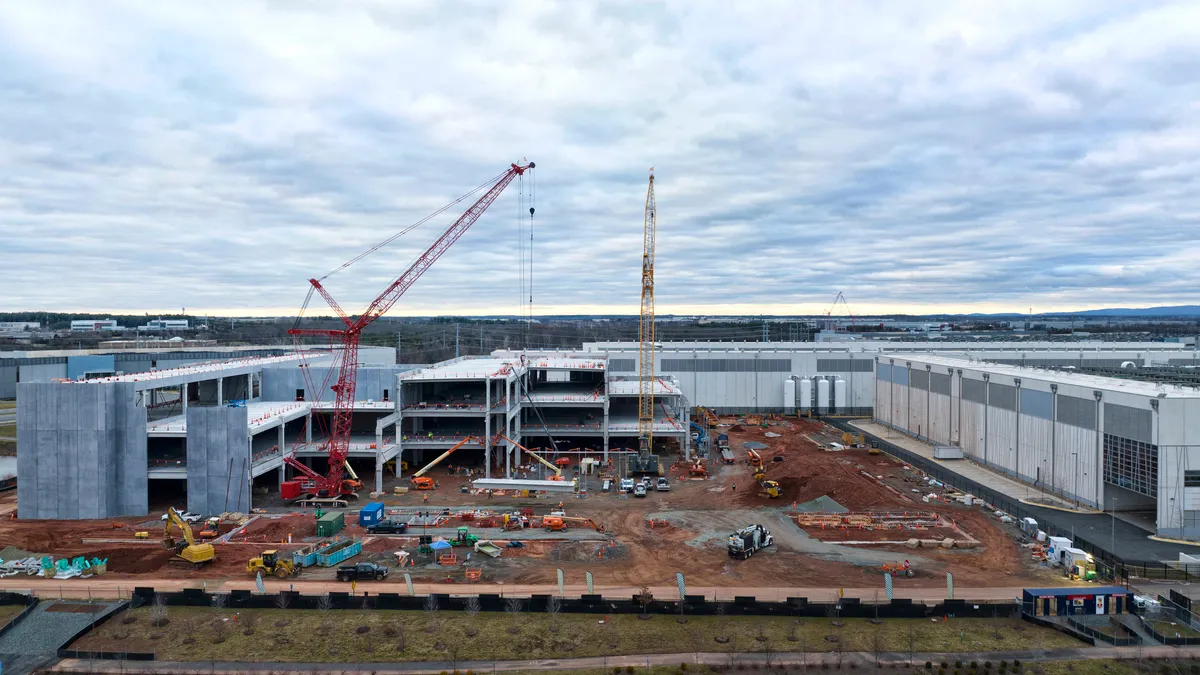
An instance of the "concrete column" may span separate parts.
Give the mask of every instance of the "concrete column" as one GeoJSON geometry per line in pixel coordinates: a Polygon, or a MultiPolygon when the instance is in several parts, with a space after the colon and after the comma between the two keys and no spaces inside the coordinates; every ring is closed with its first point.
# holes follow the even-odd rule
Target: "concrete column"
{"type": "Polygon", "coordinates": [[[1103,412],[1102,399],[1103,393],[1099,390],[1092,391],[1096,401],[1096,425],[1095,454],[1096,464],[1094,468],[1096,489],[1095,503],[1099,509],[1103,510],[1104,506],[1102,482],[1103,476],[1103,447],[1102,443],[1103,427],[1103,412]]]}
{"type": "Polygon", "coordinates": [[[1050,386],[1052,397],[1052,420],[1051,449],[1050,484],[1052,493],[1057,486],[1055,473],[1056,471],[1056,457],[1057,451],[1056,447],[1057,429],[1057,396],[1058,384],[1051,384],[1050,386]]]}
{"type": "Polygon", "coordinates": [[[382,442],[377,443],[376,452],[375,475],[375,493],[382,493],[383,471],[383,465],[382,442]]]}
{"type": "Polygon", "coordinates": [[[926,411],[925,434],[930,443],[935,443],[931,427],[931,409],[932,366],[926,363],[927,377],[927,384],[926,389],[927,395],[926,406],[926,411]]]}
{"type": "Polygon", "coordinates": [[[188,406],[188,391],[189,387],[188,383],[183,383],[180,388],[180,393],[182,404],[182,412],[186,419],[186,417],[188,406]]]}
{"type": "Polygon", "coordinates": [[[253,386],[254,376],[253,372],[247,374],[247,381],[246,400],[248,401],[253,400],[253,386]]]}
{"type": "Polygon", "coordinates": [[[307,444],[312,444],[312,415],[311,411],[306,414],[305,436],[305,440],[307,444]]]}
{"type": "Polygon", "coordinates": [[[1016,412],[1015,417],[1016,421],[1015,428],[1015,435],[1014,472],[1018,479],[1020,479],[1020,428],[1021,406],[1021,378],[1014,378],[1015,394],[1015,408],[1016,412]]]}
{"type": "Polygon", "coordinates": [[[286,481],[286,465],[280,465],[278,468],[278,480],[279,484],[283,484],[281,483],[286,481]]]}
{"type": "Polygon", "coordinates": [[[990,413],[990,373],[983,373],[982,377],[984,381],[985,393],[983,448],[983,465],[988,466],[988,433],[990,413]]]}
{"type": "Polygon", "coordinates": [[[609,460],[608,452],[610,447],[609,442],[609,404],[607,398],[606,399],[603,410],[603,459],[606,464],[609,460]]]}
{"type": "Polygon", "coordinates": [[[285,452],[286,446],[285,426],[285,422],[281,420],[279,424],[278,431],[278,448],[281,453],[285,452]]]}
{"type": "Polygon", "coordinates": [[[683,406],[683,424],[682,424],[684,431],[683,442],[685,453],[685,460],[690,462],[691,458],[689,411],[687,406],[683,406]]]}
{"type": "Polygon", "coordinates": [[[217,394],[216,405],[219,406],[223,405],[223,377],[217,377],[217,394]]]}
{"type": "MultiPolygon", "coordinates": [[[[511,444],[506,443],[505,452],[505,478],[512,479],[511,462],[511,444]]],[[[506,430],[508,430],[507,436],[512,439],[514,435],[511,429],[513,422],[512,418],[506,415],[506,430]]]]}

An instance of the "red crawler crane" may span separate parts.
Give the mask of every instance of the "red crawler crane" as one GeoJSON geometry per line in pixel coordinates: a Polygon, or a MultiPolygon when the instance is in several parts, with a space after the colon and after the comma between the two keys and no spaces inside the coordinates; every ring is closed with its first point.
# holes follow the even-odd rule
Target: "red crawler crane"
{"type": "Polygon", "coordinates": [[[477,201],[416,259],[408,269],[391,283],[357,318],[349,316],[331,296],[318,279],[309,279],[314,290],[321,295],[345,325],[345,329],[290,329],[290,335],[322,336],[341,344],[341,359],[338,378],[331,388],[335,395],[332,423],[327,448],[329,463],[328,473],[322,476],[300,462],[292,455],[285,456],[285,462],[307,477],[317,498],[336,499],[344,495],[358,497],[354,490],[361,486],[360,482],[342,478],[348,453],[358,366],[357,355],[361,334],[367,326],[390,310],[403,294],[449,249],[498,197],[516,177],[535,167],[533,161],[523,165],[512,164],[477,201]]]}

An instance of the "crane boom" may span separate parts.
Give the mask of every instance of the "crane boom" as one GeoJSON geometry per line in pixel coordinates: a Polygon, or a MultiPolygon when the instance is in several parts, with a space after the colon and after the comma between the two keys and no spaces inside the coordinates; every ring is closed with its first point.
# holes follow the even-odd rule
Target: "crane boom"
{"type": "Polygon", "coordinates": [[[644,212],[644,240],[641,281],[641,300],[639,330],[639,406],[638,423],[639,453],[638,462],[642,471],[652,470],[650,457],[653,447],[654,399],[654,363],[655,329],[654,320],[654,270],[656,223],[656,204],[653,167],[651,168],[644,212]]]}
{"type": "MultiPolygon", "coordinates": [[[[505,172],[398,277],[356,318],[347,315],[317,278],[308,280],[313,289],[322,296],[347,327],[342,330],[314,330],[294,328],[288,331],[292,335],[319,335],[341,342],[341,357],[337,382],[330,387],[335,395],[333,416],[327,448],[329,459],[328,474],[318,481],[318,496],[336,497],[347,493],[348,488],[343,481],[343,470],[349,454],[349,443],[356,387],[358,362],[357,357],[362,330],[392,308],[399,299],[479,218],[513,180],[536,166],[532,161],[526,164],[513,163],[505,172]]],[[[288,462],[294,467],[299,462],[288,462]]]]}

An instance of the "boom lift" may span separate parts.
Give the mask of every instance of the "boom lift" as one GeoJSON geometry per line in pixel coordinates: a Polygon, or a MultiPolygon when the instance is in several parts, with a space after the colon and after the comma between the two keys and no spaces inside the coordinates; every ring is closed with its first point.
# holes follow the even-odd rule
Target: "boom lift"
{"type": "Polygon", "coordinates": [[[539,462],[547,467],[554,472],[555,476],[547,480],[561,481],[564,480],[561,468],[555,464],[545,459],[533,451],[502,434],[497,434],[495,438],[504,440],[521,450],[525,452],[539,462]]]}
{"type": "Polygon", "coordinates": [[[438,457],[415,473],[410,477],[410,481],[416,489],[421,490],[436,489],[436,482],[431,478],[423,476],[429,471],[450,455],[463,446],[472,441],[482,443],[482,440],[472,436],[467,436],[438,457]]]}
{"type": "Polygon", "coordinates": [[[181,518],[176,510],[172,508],[167,511],[167,519],[162,542],[164,549],[174,551],[176,555],[171,561],[176,562],[182,561],[190,564],[193,569],[198,569],[204,564],[215,560],[215,549],[210,543],[197,543],[189,524],[181,518]],[[183,541],[178,541],[171,536],[171,529],[173,525],[179,528],[183,537],[183,541]]]}
{"type": "MultiPolygon", "coordinates": [[[[355,489],[343,479],[343,471],[348,455],[357,379],[358,349],[362,332],[374,321],[388,312],[402,296],[480,217],[514,179],[535,168],[535,163],[514,164],[486,184],[491,186],[451,225],[357,317],[349,316],[334,299],[321,282],[329,276],[309,280],[311,287],[305,302],[306,307],[314,292],[320,294],[342,321],[345,327],[337,329],[301,329],[298,324],[287,332],[294,336],[321,336],[341,346],[337,382],[330,387],[335,396],[330,434],[325,446],[329,456],[329,472],[323,477],[308,469],[292,454],[283,458],[286,463],[312,480],[316,498],[336,500],[344,496],[356,496],[355,489]]],[[[345,268],[380,248],[380,244],[342,265],[335,272],[345,268]]],[[[446,209],[442,209],[412,226],[414,227],[446,209]]]]}

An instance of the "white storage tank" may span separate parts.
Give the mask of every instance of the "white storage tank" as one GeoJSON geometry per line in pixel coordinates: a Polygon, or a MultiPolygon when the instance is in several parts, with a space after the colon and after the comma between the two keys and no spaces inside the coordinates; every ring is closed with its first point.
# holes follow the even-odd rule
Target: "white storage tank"
{"type": "Polygon", "coordinates": [[[799,387],[799,409],[802,411],[810,411],[812,404],[812,395],[813,393],[812,380],[806,377],[800,380],[799,387]]]}
{"type": "Polygon", "coordinates": [[[818,414],[824,414],[828,412],[830,400],[830,384],[829,380],[822,378],[817,381],[817,410],[818,414]]]}
{"type": "Polygon", "coordinates": [[[835,412],[844,412],[846,407],[846,381],[839,377],[835,380],[833,388],[834,390],[833,404],[835,412]]]}
{"type": "Polygon", "coordinates": [[[784,410],[788,414],[792,413],[796,410],[795,381],[791,379],[783,381],[783,388],[784,410]]]}

